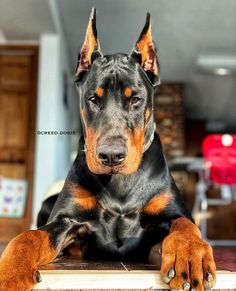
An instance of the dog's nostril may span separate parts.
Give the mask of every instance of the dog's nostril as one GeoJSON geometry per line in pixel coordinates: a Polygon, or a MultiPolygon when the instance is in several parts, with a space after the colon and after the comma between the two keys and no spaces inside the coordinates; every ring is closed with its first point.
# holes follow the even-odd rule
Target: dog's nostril
{"type": "Polygon", "coordinates": [[[126,156],[126,148],[119,148],[119,149],[111,147],[101,146],[98,149],[97,154],[98,152],[98,157],[103,164],[111,167],[114,166],[121,164],[124,160],[126,156]]]}
{"type": "Polygon", "coordinates": [[[110,164],[110,160],[108,155],[102,153],[98,153],[100,154],[98,155],[100,160],[102,161],[102,163],[106,164],[110,164]]]}
{"type": "Polygon", "coordinates": [[[114,159],[116,159],[118,161],[122,162],[125,158],[125,154],[117,154],[119,155],[115,155],[114,159]]]}

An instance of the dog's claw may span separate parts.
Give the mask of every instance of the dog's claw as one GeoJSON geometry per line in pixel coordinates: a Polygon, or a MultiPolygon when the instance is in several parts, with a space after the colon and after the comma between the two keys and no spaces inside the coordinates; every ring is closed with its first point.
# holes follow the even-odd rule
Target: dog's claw
{"type": "Polygon", "coordinates": [[[37,269],[34,273],[34,277],[36,282],[39,283],[42,281],[41,275],[40,274],[38,270],[37,269]]]}
{"type": "Polygon", "coordinates": [[[170,269],[168,273],[167,272],[167,276],[163,277],[162,278],[163,281],[167,284],[169,284],[171,280],[175,277],[175,273],[174,269],[170,269]]]}
{"type": "Polygon", "coordinates": [[[183,290],[185,291],[190,289],[190,284],[187,282],[185,282],[182,287],[183,290]]]}
{"type": "Polygon", "coordinates": [[[165,276],[166,277],[162,277],[163,282],[167,284],[169,284],[169,283],[171,279],[169,277],[165,276]]]}
{"type": "Polygon", "coordinates": [[[210,272],[206,272],[206,280],[209,282],[213,281],[213,277],[211,273],[210,272]]]}
{"type": "Polygon", "coordinates": [[[211,273],[210,272],[206,272],[205,276],[204,285],[205,290],[210,289],[214,286],[214,279],[211,273]]]}
{"type": "Polygon", "coordinates": [[[169,279],[173,279],[175,277],[175,273],[174,269],[170,269],[167,275],[169,279]]]}

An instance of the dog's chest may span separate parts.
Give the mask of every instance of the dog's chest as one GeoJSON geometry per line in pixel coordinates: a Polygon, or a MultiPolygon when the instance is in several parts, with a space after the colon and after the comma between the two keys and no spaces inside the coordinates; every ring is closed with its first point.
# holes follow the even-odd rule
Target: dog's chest
{"type": "Polygon", "coordinates": [[[107,258],[111,260],[116,259],[134,259],[138,252],[144,252],[147,239],[147,229],[142,223],[145,216],[143,209],[144,205],[141,190],[137,184],[131,187],[127,184],[125,178],[124,178],[119,186],[113,184],[110,188],[103,189],[101,195],[97,197],[98,206],[95,211],[94,217],[89,222],[90,227],[89,231],[90,235],[87,241],[87,252],[92,259],[99,257],[103,259],[107,258]],[[118,193],[116,193],[114,189],[123,190],[118,193]]]}
{"type": "Polygon", "coordinates": [[[97,248],[96,255],[98,257],[100,252],[101,257],[107,257],[111,259],[129,256],[134,250],[138,248],[142,241],[145,231],[141,225],[141,216],[140,209],[135,208],[124,211],[118,212],[113,209],[107,209],[101,206],[97,211],[95,220],[90,222],[90,237],[88,245],[90,255],[93,248],[92,254],[97,248]]]}

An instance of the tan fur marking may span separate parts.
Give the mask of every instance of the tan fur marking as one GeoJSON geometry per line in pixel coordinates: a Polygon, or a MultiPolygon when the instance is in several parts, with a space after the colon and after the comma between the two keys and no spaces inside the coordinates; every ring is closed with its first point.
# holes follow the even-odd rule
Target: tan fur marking
{"type": "Polygon", "coordinates": [[[70,255],[78,257],[76,258],[82,260],[83,258],[83,254],[81,249],[80,246],[79,246],[75,244],[72,244],[68,246],[67,251],[68,251],[70,255]]]}
{"type": "Polygon", "coordinates": [[[151,23],[147,31],[142,37],[136,45],[136,50],[140,52],[141,54],[141,64],[144,68],[144,70],[148,70],[152,69],[154,70],[153,73],[158,76],[158,67],[156,61],[156,59],[152,60],[151,61],[150,56],[154,53],[152,53],[154,45],[153,44],[151,32],[151,23]]]}
{"type": "Polygon", "coordinates": [[[131,97],[132,95],[132,89],[128,87],[127,86],[124,90],[124,93],[125,97],[131,97]]]}
{"type": "Polygon", "coordinates": [[[37,266],[40,265],[45,264],[53,260],[57,256],[58,252],[51,244],[49,237],[49,232],[42,230],[30,230],[22,233],[15,238],[8,244],[3,253],[1,257],[0,264],[0,291],[16,291],[31,290],[37,282],[36,278],[33,276],[33,272],[37,270],[37,266]]]}
{"type": "Polygon", "coordinates": [[[147,123],[149,121],[151,114],[150,110],[148,108],[145,113],[145,122],[147,123]]]}
{"type": "Polygon", "coordinates": [[[154,215],[159,213],[166,208],[166,207],[170,201],[172,197],[172,195],[171,194],[167,192],[163,192],[158,194],[148,202],[144,208],[144,212],[154,215]]]}
{"type": "Polygon", "coordinates": [[[98,97],[102,97],[104,94],[104,89],[102,87],[98,87],[96,91],[96,93],[98,97]]]}
{"type": "Polygon", "coordinates": [[[138,43],[137,42],[136,49],[141,53],[142,61],[142,65],[144,64],[147,58],[148,54],[148,47],[151,43],[152,44],[151,27],[151,25],[150,25],[146,33],[147,34],[144,34],[138,43]]]}
{"type": "Polygon", "coordinates": [[[90,126],[88,127],[86,122],[86,118],[84,110],[81,110],[81,115],[85,131],[85,136],[86,154],[86,158],[87,164],[89,168],[93,173],[100,174],[104,174],[109,172],[109,169],[103,165],[102,165],[97,156],[96,152],[97,142],[97,138],[99,134],[98,132],[95,132],[94,128],[90,126]]]}
{"type": "Polygon", "coordinates": [[[199,236],[197,237],[201,238],[201,233],[198,227],[188,219],[185,217],[181,217],[177,219],[173,221],[173,222],[170,229],[170,233],[175,232],[173,231],[177,231],[187,234],[185,235],[190,235],[188,234],[199,236]]]}
{"type": "Polygon", "coordinates": [[[82,48],[80,52],[81,56],[80,60],[80,64],[77,69],[76,75],[78,76],[81,72],[81,71],[85,71],[88,70],[92,62],[92,54],[97,48],[98,50],[99,45],[93,31],[92,25],[92,21],[90,20],[87,28],[85,40],[83,44],[82,48]]]}
{"type": "Polygon", "coordinates": [[[183,285],[187,280],[191,285],[190,287],[200,291],[201,290],[211,289],[215,285],[216,279],[216,267],[214,261],[212,247],[202,240],[200,231],[195,224],[185,217],[181,217],[174,220],[172,223],[169,234],[164,238],[162,245],[162,264],[160,272],[163,281],[169,283],[169,287],[172,289],[183,289],[183,285]],[[175,269],[175,276],[170,281],[169,275],[168,275],[171,269],[175,269]],[[206,273],[211,272],[211,280],[206,280],[206,273]],[[189,262],[191,262],[191,269],[189,263],[189,262]]]}
{"type": "Polygon", "coordinates": [[[94,35],[92,26],[92,22],[90,21],[87,29],[85,41],[84,45],[82,49],[82,52],[84,48],[85,49],[86,55],[87,60],[88,60],[89,65],[91,65],[91,59],[92,53],[97,47],[98,46],[97,41],[94,35]]]}
{"type": "Polygon", "coordinates": [[[127,145],[128,149],[128,153],[125,160],[124,165],[124,169],[121,174],[128,175],[129,175],[137,171],[140,164],[142,160],[143,147],[144,139],[144,130],[145,129],[136,127],[133,132],[135,133],[127,132],[128,138],[127,145]]]}
{"type": "Polygon", "coordinates": [[[68,186],[69,191],[72,195],[74,198],[75,203],[76,203],[81,207],[86,210],[90,210],[96,207],[97,203],[96,198],[92,195],[93,194],[81,186],[72,184],[68,186]]]}

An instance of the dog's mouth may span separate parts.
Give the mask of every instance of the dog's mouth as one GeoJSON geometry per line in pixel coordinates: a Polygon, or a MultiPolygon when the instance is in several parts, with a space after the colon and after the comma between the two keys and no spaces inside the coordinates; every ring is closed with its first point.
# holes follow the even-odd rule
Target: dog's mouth
{"type": "Polygon", "coordinates": [[[93,166],[90,162],[88,165],[91,171],[95,173],[95,174],[110,175],[119,175],[117,174],[124,175],[130,175],[137,171],[141,162],[143,156],[139,156],[137,152],[134,152],[131,157],[129,155],[120,163],[116,165],[106,165],[99,160],[96,155],[96,157],[97,158],[93,159],[97,161],[96,167],[90,167],[93,166]]]}
{"type": "Polygon", "coordinates": [[[124,170],[124,166],[121,164],[118,166],[106,166],[102,164],[101,164],[99,168],[100,168],[100,174],[113,175],[122,174],[124,170]]]}
{"type": "Polygon", "coordinates": [[[143,131],[137,132],[125,139],[118,138],[114,137],[113,138],[105,139],[101,142],[97,134],[95,134],[93,129],[91,134],[87,128],[87,136],[85,140],[86,146],[86,159],[89,170],[95,174],[108,175],[114,175],[118,174],[125,175],[130,175],[136,172],[138,169],[142,160],[143,148],[143,131]]]}
{"type": "Polygon", "coordinates": [[[122,173],[120,172],[122,171],[115,168],[112,168],[111,166],[110,173],[109,171],[108,175],[114,175],[122,173]]]}

